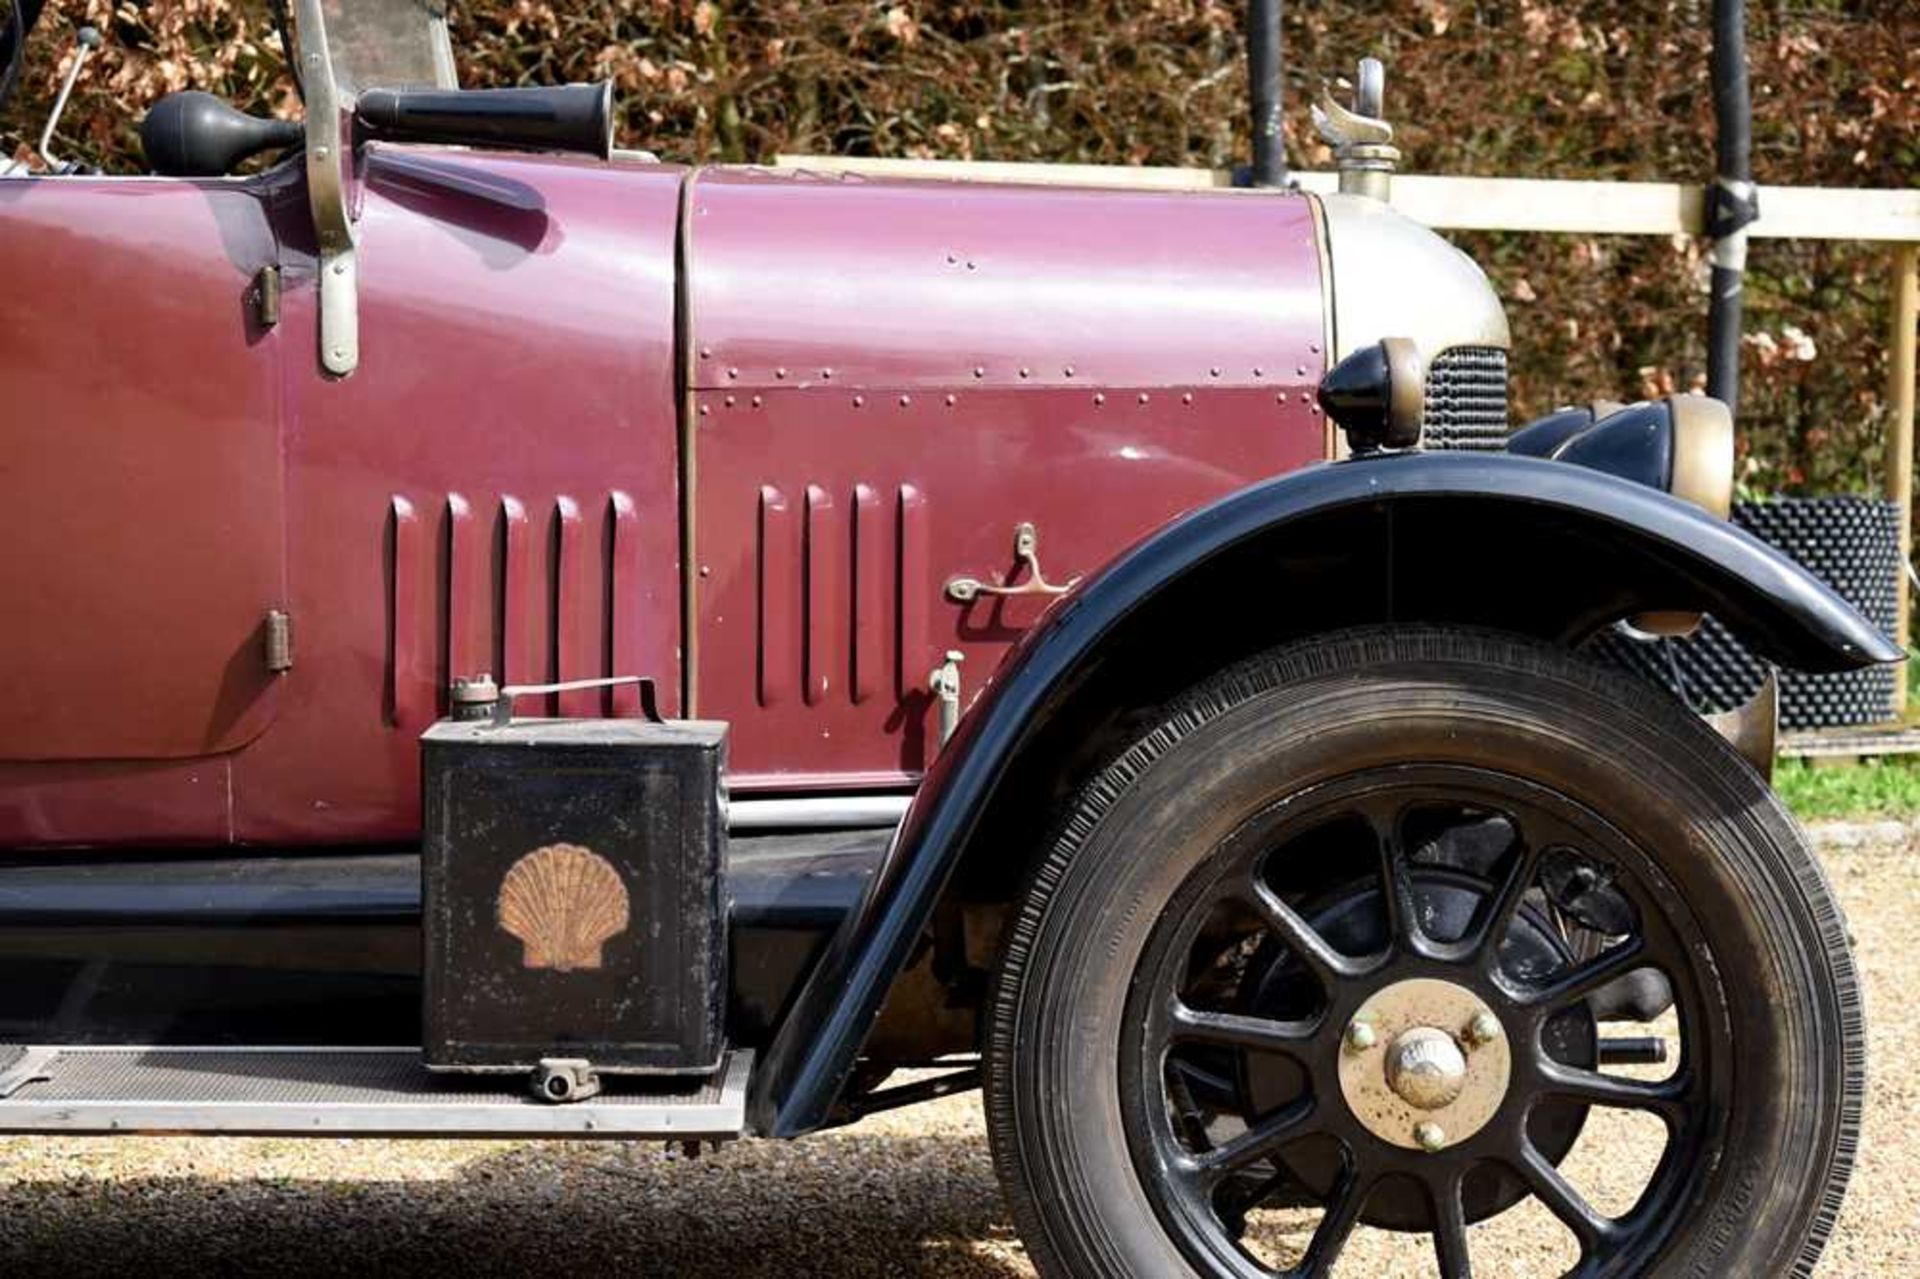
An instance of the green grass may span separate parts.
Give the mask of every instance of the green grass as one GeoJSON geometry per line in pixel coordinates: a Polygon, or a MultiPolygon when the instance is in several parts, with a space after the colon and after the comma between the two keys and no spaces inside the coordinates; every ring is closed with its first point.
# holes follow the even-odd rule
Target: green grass
{"type": "Polygon", "coordinates": [[[1903,756],[1836,766],[1814,766],[1803,760],[1782,760],[1774,775],[1774,786],[1788,806],[1803,820],[1875,817],[1904,818],[1920,814],[1920,760],[1903,756]]]}
{"type": "MultiPolygon", "coordinates": [[[[1920,818],[1920,757],[1894,756],[1820,767],[1799,759],[1779,760],[1772,782],[1782,798],[1800,819],[1920,818]]],[[[1908,726],[1920,725],[1920,648],[1909,648],[1904,674],[1909,692],[1904,723],[1908,726]]]]}

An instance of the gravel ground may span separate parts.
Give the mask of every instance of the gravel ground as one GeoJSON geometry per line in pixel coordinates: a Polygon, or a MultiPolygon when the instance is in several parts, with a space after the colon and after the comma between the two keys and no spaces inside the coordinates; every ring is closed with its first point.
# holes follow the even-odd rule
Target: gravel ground
{"type": "MultiPolygon", "coordinates": [[[[626,1272],[663,1275],[1008,1276],[1032,1274],[1000,1203],[976,1101],[968,1096],[900,1112],[799,1143],[745,1142],[692,1161],[654,1146],[185,1139],[0,1139],[0,1267],[58,1268],[63,1275],[267,1273],[285,1277],[358,1271],[366,1275],[626,1272]]],[[[1911,965],[1920,928],[1920,832],[1883,825],[1820,830],[1826,860],[1850,916],[1867,982],[1874,1065],[1863,1145],[1850,1196],[1821,1271],[1828,1276],[1920,1274],[1920,1195],[1905,1135],[1920,1118],[1920,1087],[1886,1063],[1920,1058],[1920,982],[1911,965]]],[[[1538,1209],[1520,1208],[1473,1232],[1477,1272],[1536,1273],[1559,1252],[1558,1228],[1538,1209]]],[[[1605,1204],[1651,1157],[1645,1134],[1629,1121],[1591,1129],[1572,1155],[1575,1179],[1605,1204]]],[[[1430,1274],[1426,1243],[1365,1230],[1342,1258],[1345,1275],[1430,1274]]],[[[1301,1242],[1301,1221],[1276,1213],[1260,1224],[1261,1239],[1283,1252],[1301,1242]]]]}

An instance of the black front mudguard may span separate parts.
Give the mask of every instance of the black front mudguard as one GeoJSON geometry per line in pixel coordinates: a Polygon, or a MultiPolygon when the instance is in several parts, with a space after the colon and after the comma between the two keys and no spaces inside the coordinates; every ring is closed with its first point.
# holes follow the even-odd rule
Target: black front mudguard
{"type": "Polygon", "coordinates": [[[1753,536],[1661,492],[1577,466],[1503,455],[1415,453],[1316,466],[1242,491],[1175,521],[1125,553],[1055,606],[1024,639],[963,719],[917,794],[883,870],[815,968],[756,1071],[750,1116],[759,1132],[793,1136],[825,1123],[892,981],[913,948],[987,809],[1028,744],[1107,648],[1168,599],[1190,610],[1194,592],[1175,590],[1232,556],[1238,581],[1252,564],[1265,575],[1261,589],[1285,592],[1285,575],[1306,563],[1318,566],[1311,590],[1354,577],[1365,581],[1372,622],[1449,622],[1493,626],[1573,644],[1614,621],[1653,610],[1711,612],[1761,654],[1791,668],[1828,672],[1902,660],[1902,651],[1820,581],[1753,536]],[[1329,558],[1346,571],[1328,576],[1329,558]]]}

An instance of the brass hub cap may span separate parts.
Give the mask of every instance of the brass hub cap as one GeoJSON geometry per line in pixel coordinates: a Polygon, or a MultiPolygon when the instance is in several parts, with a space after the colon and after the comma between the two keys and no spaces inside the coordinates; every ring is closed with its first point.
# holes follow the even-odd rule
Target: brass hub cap
{"type": "Polygon", "coordinates": [[[1440,980],[1420,978],[1398,982],[1373,994],[1348,1024],[1341,1048],[1339,1079],[1346,1104],[1369,1132],[1398,1147],[1435,1151],[1454,1146],[1479,1131],[1497,1112],[1506,1095],[1511,1067],[1509,1044],[1501,1024],[1486,1003],[1467,988],[1440,980]]]}

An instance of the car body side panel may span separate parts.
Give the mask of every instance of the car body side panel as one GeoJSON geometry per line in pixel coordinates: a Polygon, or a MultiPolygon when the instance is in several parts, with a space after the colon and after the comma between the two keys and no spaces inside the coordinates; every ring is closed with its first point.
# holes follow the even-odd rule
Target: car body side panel
{"type": "Polygon", "coordinates": [[[0,845],[33,848],[100,844],[200,845],[227,841],[232,829],[232,754],[184,760],[161,760],[10,762],[0,765],[0,845]]]}
{"type": "Polygon", "coordinates": [[[187,759],[229,751],[257,737],[273,719],[277,688],[264,660],[263,627],[268,610],[284,604],[279,336],[261,325],[249,301],[256,275],[278,255],[260,182],[64,177],[0,183],[0,382],[5,436],[0,462],[0,596],[12,620],[0,640],[8,712],[0,726],[0,760],[187,759]]]}
{"type": "MultiPolygon", "coordinates": [[[[327,379],[310,358],[290,362],[289,539],[297,656],[280,726],[235,762],[236,839],[262,843],[410,838],[418,834],[418,734],[443,711],[450,679],[485,672],[519,682],[637,673],[657,678],[669,711],[679,706],[679,528],[674,353],[679,169],[374,147],[362,170],[359,195],[361,368],[348,380],[327,379]]],[[[573,715],[638,714],[630,691],[574,696],[547,711],[573,715]]],[[[315,351],[315,291],[302,287],[288,305],[288,339],[315,351]]]]}
{"type": "MultiPolygon", "coordinates": [[[[271,337],[287,354],[260,399],[284,407],[286,590],[248,599],[250,618],[282,602],[292,616],[292,669],[278,679],[279,714],[270,731],[216,759],[157,764],[101,759],[0,767],[0,845],[234,842],[291,845],[411,839],[419,832],[418,733],[443,710],[450,677],[487,671],[520,681],[630,673],[655,676],[669,712],[679,707],[680,603],[675,251],[681,171],[672,167],[504,157],[471,152],[371,147],[357,181],[362,364],[350,379],[320,372],[310,219],[297,181],[273,205],[285,273],[281,321],[271,337]]],[[[278,510],[231,546],[203,547],[149,527],[150,547],[189,585],[221,580],[227,558],[270,546],[278,585],[278,510]]],[[[279,494],[277,470],[259,494],[201,487],[181,497],[225,520],[279,494]]],[[[127,290],[158,296],[169,277],[161,243],[125,263],[127,290]]],[[[187,370],[133,364],[122,370],[163,406],[169,389],[198,386],[187,370]]],[[[638,713],[632,692],[575,696],[543,709],[577,715],[638,713]]],[[[123,631],[103,640],[123,655],[142,655],[173,638],[123,631]]],[[[222,322],[238,323],[245,276],[217,298],[222,322]]],[[[94,715],[146,714],[131,691],[94,715]]],[[[90,218],[112,202],[96,196],[72,216],[90,218]]],[[[60,551],[60,570],[81,577],[85,564],[60,551]]],[[[186,422],[168,428],[191,442],[186,422]]]]}
{"type": "Polygon", "coordinates": [[[732,721],[735,789],[805,789],[911,785],[938,747],[929,676],[948,650],[963,654],[962,683],[970,696],[1046,608],[1045,596],[957,603],[944,588],[955,577],[1016,584],[1028,577],[1015,558],[1015,527],[1031,523],[1045,575],[1057,585],[1093,571],[1136,538],[1194,505],[1326,456],[1326,431],[1311,394],[1324,366],[1324,318],[1312,204],[1294,194],[1101,192],[824,178],[801,172],[703,171],[688,203],[689,314],[693,369],[695,702],[699,715],[732,721]]]}

